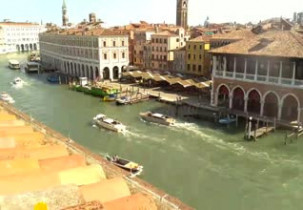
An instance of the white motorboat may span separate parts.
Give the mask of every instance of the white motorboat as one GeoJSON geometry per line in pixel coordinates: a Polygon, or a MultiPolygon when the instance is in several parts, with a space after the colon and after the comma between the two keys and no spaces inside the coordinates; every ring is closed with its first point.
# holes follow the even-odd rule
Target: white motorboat
{"type": "Polygon", "coordinates": [[[177,121],[173,118],[159,113],[148,112],[144,112],[146,113],[140,113],[140,116],[146,121],[147,121],[160,124],[169,126],[174,124],[177,121]]]}
{"type": "Polygon", "coordinates": [[[40,68],[40,64],[36,62],[27,62],[25,67],[25,71],[28,73],[36,73],[38,72],[39,74],[40,68]]]}
{"type": "Polygon", "coordinates": [[[15,78],[13,82],[11,84],[15,87],[22,87],[24,83],[24,82],[21,78],[17,77],[18,78],[15,78]]]}
{"type": "Polygon", "coordinates": [[[16,102],[14,100],[9,94],[5,93],[3,93],[0,95],[0,99],[5,102],[12,104],[16,102]]]}
{"type": "Polygon", "coordinates": [[[9,68],[15,70],[20,69],[20,65],[19,61],[15,60],[9,60],[9,68]]]}
{"type": "Polygon", "coordinates": [[[97,126],[102,127],[115,132],[124,132],[126,131],[126,127],[120,122],[117,121],[110,118],[108,118],[104,115],[103,114],[99,114],[92,119],[97,126]]]}

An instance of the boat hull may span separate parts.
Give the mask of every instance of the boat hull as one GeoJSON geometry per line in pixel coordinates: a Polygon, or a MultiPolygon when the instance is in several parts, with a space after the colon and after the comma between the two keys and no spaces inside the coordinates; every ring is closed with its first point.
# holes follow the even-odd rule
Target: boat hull
{"type": "Polygon", "coordinates": [[[100,127],[110,130],[114,132],[121,133],[125,132],[125,128],[117,127],[111,125],[101,121],[97,120],[95,120],[96,125],[99,127],[100,127]]]}

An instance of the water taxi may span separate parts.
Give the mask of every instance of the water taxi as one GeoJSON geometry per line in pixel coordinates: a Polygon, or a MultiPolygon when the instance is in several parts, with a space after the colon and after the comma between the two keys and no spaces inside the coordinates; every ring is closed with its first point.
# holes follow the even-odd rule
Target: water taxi
{"type": "Polygon", "coordinates": [[[15,100],[8,94],[4,92],[0,95],[0,99],[3,101],[11,104],[15,103],[15,100]]]}
{"type": "Polygon", "coordinates": [[[25,67],[25,71],[28,73],[36,73],[40,71],[40,64],[36,62],[27,62],[25,67]]]}
{"type": "Polygon", "coordinates": [[[15,70],[20,69],[20,65],[19,61],[15,60],[9,60],[9,68],[15,70]]]}
{"type": "Polygon", "coordinates": [[[141,118],[146,121],[159,124],[165,125],[169,126],[174,124],[177,121],[173,118],[159,113],[148,112],[144,112],[146,113],[140,113],[141,118]]]}
{"type": "Polygon", "coordinates": [[[24,82],[21,78],[17,77],[18,78],[15,78],[13,82],[10,83],[14,86],[14,87],[19,88],[23,87],[24,82]]]}
{"type": "Polygon", "coordinates": [[[139,175],[141,174],[143,170],[143,166],[129,160],[121,158],[116,155],[112,157],[108,155],[107,154],[106,159],[111,162],[115,165],[123,169],[132,173],[132,174],[139,175]]]}
{"type": "Polygon", "coordinates": [[[126,131],[126,126],[125,126],[120,122],[117,121],[110,118],[108,118],[104,115],[103,114],[99,114],[92,119],[97,126],[102,127],[115,132],[122,133],[126,131]]]}

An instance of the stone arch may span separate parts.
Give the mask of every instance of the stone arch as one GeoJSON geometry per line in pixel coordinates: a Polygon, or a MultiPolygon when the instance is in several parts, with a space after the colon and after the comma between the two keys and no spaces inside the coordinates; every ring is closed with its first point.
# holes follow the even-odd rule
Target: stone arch
{"type": "Polygon", "coordinates": [[[70,63],[70,66],[72,75],[74,75],[74,68],[73,63],[70,63]]]}
{"type": "Polygon", "coordinates": [[[100,78],[100,74],[99,69],[98,67],[95,67],[95,78],[98,79],[100,78]]]}
{"type": "Polygon", "coordinates": [[[16,45],[16,49],[19,53],[21,50],[20,45],[16,45]]]}
{"type": "Polygon", "coordinates": [[[103,79],[108,80],[106,79],[110,79],[110,69],[107,67],[106,66],[103,70],[103,79]]]}
{"type": "Polygon", "coordinates": [[[29,51],[29,45],[27,44],[25,44],[25,51],[29,51]]]}
{"type": "Polygon", "coordinates": [[[217,96],[218,106],[223,105],[228,108],[229,107],[229,103],[230,89],[226,84],[220,84],[217,89],[217,96]]]}
{"type": "Polygon", "coordinates": [[[299,119],[299,112],[298,110],[300,106],[300,102],[298,98],[293,94],[287,94],[282,97],[281,118],[282,120],[291,121],[295,121],[299,119]]]}
{"type": "Polygon", "coordinates": [[[31,52],[33,49],[33,45],[31,44],[29,44],[29,48],[31,52]]]}
{"type": "Polygon", "coordinates": [[[245,92],[243,88],[239,86],[238,86],[234,88],[232,92],[233,101],[232,104],[232,109],[242,111],[244,111],[245,101],[245,92]]]}
{"type": "Polygon", "coordinates": [[[279,109],[280,99],[279,95],[275,92],[271,91],[268,91],[268,92],[264,94],[263,99],[264,104],[263,111],[263,115],[267,117],[274,118],[278,119],[278,115],[279,109]]]}
{"type": "Polygon", "coordinates": [[[127,67],[125,65],[121,67],[121,72],[126,72],[127,71],[127,67]]]}
{"type": "Polygon", "coordinates": [[[83,63],[82,65],[81,72],[81,76],[84,77],[85,75],[85,67],[83,63]]]}
{"type": "Polygon", "coordinates": [[[119,79],[119,67],[115,66],[113,69],[113,79],[119,79]]]}
{"type": "Polygon", "coordinates": [[[90,78],[90,76],[89,67],[90,66],[86,65],[86,76],[89,80],[90,78]]]}
{"type": "Polygon", "coordinates": [[[35,42],[33,45],[34,50],[36,51],[37,49],[37,44],[35,42]]]}
{"type": "Polygon", "coordinates": [[[21,52],[24,52],[25,50],[25,48],[24,44],[21,44],[21,52]]]}
{"type": "Polygon", "coordinates": [[[261,112],[261,104],[262,96],[259,90],[255,89],[250,89],[247,93],[247,111],[250,113],[254,113],[259,115],[261,112]]]}

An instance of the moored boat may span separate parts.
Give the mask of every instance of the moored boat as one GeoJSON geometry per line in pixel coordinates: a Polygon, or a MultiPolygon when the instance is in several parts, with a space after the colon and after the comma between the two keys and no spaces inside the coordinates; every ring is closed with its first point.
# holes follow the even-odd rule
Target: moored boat
{"type": "Polygon", "coordinates": [[[40,71],[40,64],[36,62],[27,62],[25,67],[25,71],[28,73],[36,73],[40,71]]]}
{"type": "Polygon", "coordinates": [[[20,69],[20,65],[19,61],[15,60],[9,60],[9,68],[15,70],[20,69]]]}
{"type": "Polygon", "coordinates": [[[107,102],[111,102],[116,101],[117,95],[115,94],[110,94],[112,95],[105,96],[103,99],[103,101],[107,102]]]}
{"type": "Polygon", "coordinates": [[[111,162],[115,165],[121,168],[137,175],[141,174],[143,170],[143,166],[139,164],[129,160],[119,157],[116,155],[112,157],[108,155],[107,154],[106,159],[111,162]]]}
{"type": "Polygon", "coordinates": [[[15,100],[8,94],[4,92],[0,95],[0,99],[3,101],[11,104],[15,103],[15,100]]]}
{"type": "Polygon", "coordinates": [[[140,113],[140,117],[141,116],[143,120],[154,123],[165,125],[169,126],[174,124],[177,121],[173,118],[159,113],[147,112],[143,112],[145,113],[140,113]]]}
{"type": "Polygon", "coordinates": [[[112,119],[111,118],[107,118],[106,116],[102,114],[97,114],[93,119],[94,123],[99,127],[102,127],[112,131],[122,133],[126,131],[126,127],[120,122],[112,119]]]}

